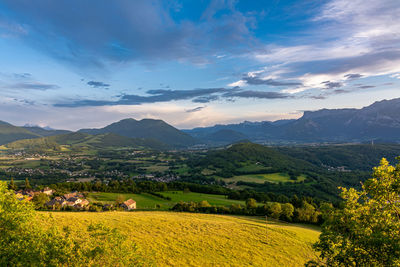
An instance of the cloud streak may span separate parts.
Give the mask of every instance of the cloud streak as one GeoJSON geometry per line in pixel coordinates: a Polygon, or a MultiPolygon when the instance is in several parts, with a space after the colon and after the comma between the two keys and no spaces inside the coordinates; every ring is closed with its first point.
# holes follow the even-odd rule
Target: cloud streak
{"type": "Polygon", "coordinates": [[[130,105],[139,105],[147,103],[153,103],[174,101],[183,100],[189,100],[195,103],[206,103],[220,99],[229,100],[235,98],[273,99],[280,99],[291,98],[292,96],[282,93],[277,92],[259,91],[244,90],[237,88],[227,89],[229,88],[196,88],[198,89],[186,90],[174,90],[158,89],[146,91],[147,95],[143,96],[142,95],[126,94],[121,96],[116,100],[91,100],[89,99],[77,100],[65,103],[57,103],[53,106],[60,107],[73,107],[96,106],[130,105]]]}

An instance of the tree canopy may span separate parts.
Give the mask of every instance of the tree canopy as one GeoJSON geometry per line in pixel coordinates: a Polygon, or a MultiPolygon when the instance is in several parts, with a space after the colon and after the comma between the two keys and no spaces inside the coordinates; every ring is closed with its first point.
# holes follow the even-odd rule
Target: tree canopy
{"type": "Polygon", "coordinates": [[[349,189],[341,188],[342,191],[341,196],[344,200],[342,208],[338,209],[328,208],[324,213],[325,222],[322,226],[322,233],[319,240],[314,246],[321,256],[322,262],[311,264],[333,266],[400,266],[400,158],[398,158],[399,162],[396,166],[391,166],[385,158],[381,160],[380,166],[374,168],[373,177],[365,182],[362,186],[362,190],[349,189]]]}

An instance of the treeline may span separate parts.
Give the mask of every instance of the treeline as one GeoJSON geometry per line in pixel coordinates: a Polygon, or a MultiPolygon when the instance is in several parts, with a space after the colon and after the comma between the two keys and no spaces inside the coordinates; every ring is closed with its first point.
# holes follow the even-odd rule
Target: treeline
{"type": "MultiPolygon", "coordinates": [[[[171,210],[181,212],[193,212],[217,214],[249,215],[252,216],[265,216],[289,222],[320,224],[322,223],[322,218],[320,208],[304,200],[299,203],[295,202],[295,205],[288,203],[268,202],[261,205],[257,204],[255,199],[250,198],[246,200],[246,205],[234,204],[228,207],[224,206],[212,206],[207,201],[195,202],[181,202],[176,204],[171,210]]],[[[329,204],[323,203],[322,205],[331,205],[329,204]]]]}

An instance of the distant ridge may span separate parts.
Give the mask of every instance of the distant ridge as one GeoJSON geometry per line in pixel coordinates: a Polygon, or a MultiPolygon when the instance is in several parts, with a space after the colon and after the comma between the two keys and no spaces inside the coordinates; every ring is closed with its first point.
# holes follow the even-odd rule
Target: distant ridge
{"type": "Polygon", "coordinates": [[[118,135],[127,137],[132,138],[149,138],[154,139],[171,146],[176,147],[186,147],[195,144],[195,139],[191,136],[177,129],[161,120],[149,119],[143,119],[139,121],[134,119],[125,119],[111,124],[103,128],[97,129],[82,129],[78,132],[93,134],[113,133],[118,135]]]}
{"type": "MultiPolygon", "coordinates": [[[[373,103],[372,105],[359,109],[325,109],[314,111],[305,111],[302,117],[296,120],[282,120],[274,122],[265,121],[261,122],[245,122],[237,124],[221,125],[216,125],[211,127],[199,128],[195,128],[191,130],[185,130],[185,132],[201,140],[222,130],[230,130],[247,136],[250,141],[264,143],[262,142],[269,142],[283,143],[287,142],[308,143],[339,142],[370,142],[374,140],[377,142],[400,142],[400,98],[389,100],[385,100],[373,103]]],[[[225,143],[230,143],[229,138],[225,138],[225,143]]]]}

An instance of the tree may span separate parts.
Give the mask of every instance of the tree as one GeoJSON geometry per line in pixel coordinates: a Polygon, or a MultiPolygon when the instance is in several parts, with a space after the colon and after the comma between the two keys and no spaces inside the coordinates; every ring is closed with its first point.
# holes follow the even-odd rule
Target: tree
{"type": "Polygon", "coordinates": [[[48,195],[43,193],[35,194],[32,200],[36,208],[43,208],[46,203],[50,200],[48,195]]]}
{"type": "Polygon", "coordinates": [[[135,253],[136,249],[135,245],[127,242],[125,237],[119,233],[117,229],[112,229],[100,224],[90,224],[86,230],[79,228],[75,234],[76,238],[72,240],[71,230],[66,228],[62,231],[55,227],[57,223],[50,218],[36,213],[31,202],[23,201],[18,200],[14,192],[7,189],[7,186],[5,182],[0,181],[0,266],[133,266],[137,264],[140,259],[135,253]],[[47,223],[40,224],[45,221],[47,223]]]}
{"type": "Polygon", "coordinates": [[[257,208],[257,203],[255,199],[253,198],[248,198],[246,201],[246,208],[249,209],[253,209],[257,208]]]}
{"type": "Polygon", "coordinates": [[[282,209],[281,208],[281,204],[277,202],[271,202],[273,203],[268,203],[267,208],[268,208],[269,216],[270,216],[277,219],[280,217],[282,209]]]}
{"type": "Polygon", "coordinates": [[[12,176],[10,183],[8,187],[10,188],[8,189],[14,190],[14,191],[18,189],[18,188],[15,183],[13,178],[12,176]]]}
{"type": "Polygon", "coordinates": [[[118,206],[124,202],[125,200],[125,196],[123,195],[118,195],[116,199],[116,205],[118,206]]]}
{"type": "Polygon", "coordinates": [[[281,215],[285,221],[286,220],[291,221],[293,216],[294,209],[293,205],[289,203],[284,203],[286,204],[281,204],[281,215]]]}
{"type": "Polygon", "coordinates": [[[31,189],[32,188],[29,182],[28,178],[26,178],[25,181],[25,189],[31,189]]]}
{"type": "Polygon", "coordinates": [[[342,188],[341,196],[344,200],[343,207],[339,209],[335,209],[326,207],[323,217],[325,221],[322,227],[322,231],[319,241],[313,246],[320,254],[322,262],[313,264],[332,266],[400,266],[400,157],[398,157],[399,162],[395,167],[390,165],[386,159],[382,159],[379,167],[374,168],[373,177],[365,182],[362,186],[362,190],[358,191],[352,188],[348,189],[342,188]]]}

